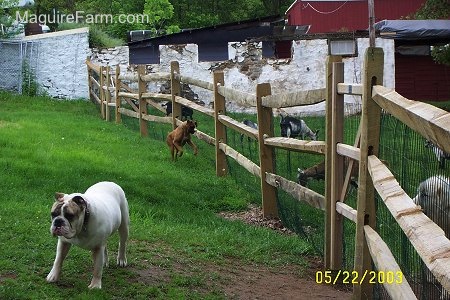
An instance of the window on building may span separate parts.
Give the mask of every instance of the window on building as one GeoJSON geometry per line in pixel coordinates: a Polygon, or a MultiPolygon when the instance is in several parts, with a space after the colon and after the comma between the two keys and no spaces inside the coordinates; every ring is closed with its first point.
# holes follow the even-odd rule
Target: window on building
{"type": "Polygon", "coordinates": [[[329,53],[330,55],[351,56],[357,56],[357,48],[356,41],[354,40],[330,40],[329,43],[329,53]]]}

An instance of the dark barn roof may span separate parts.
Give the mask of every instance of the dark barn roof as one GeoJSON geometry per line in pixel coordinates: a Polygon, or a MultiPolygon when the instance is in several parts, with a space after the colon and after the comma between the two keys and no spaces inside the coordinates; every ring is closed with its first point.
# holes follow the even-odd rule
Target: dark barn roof
{"type": "Polygon", "coordinates": [[[194,44],[198,44],[199,57],[199,61],[219,61],[228,60],[228,42],[244,42],[250,38],[254,38],[272,35],[276,24],[280,23],[284,25],[284,21],[282,17],[278,16],[271,16],[269,17],[261,18],[245,21],[224,24],[208,27],[182,31],[183,32],[128,43],[130,54],[130,63],[135,64],[148,64],[159,63],[159,45],[194,44]]]}
{"type": "Polygon", "coordinates": [[[405,40],[416,41],[420,40],[435,41],[437,40],[450,41],[450,20],[383,20],[375,24],[375,28],[383,38],[391,38],[396,40],[405,40]]]}

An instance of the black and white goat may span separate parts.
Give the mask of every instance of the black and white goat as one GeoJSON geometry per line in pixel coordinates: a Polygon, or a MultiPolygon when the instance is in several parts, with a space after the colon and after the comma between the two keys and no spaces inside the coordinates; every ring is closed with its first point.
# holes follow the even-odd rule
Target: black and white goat
{"type": "Polygon", "coordinates": [[[293,137],[291,138],[300,137],[303,141],[307,136],[312,140],[317,140],[319,130],[313,131],[309,128],[304,120],[288,116],[284,111],[280,113],[281,118],[280,122],[281,134],[282,137],[293,137]]]}
{"type": "MultiPolygon", "coordinates": [[[[193,120],[193,109],[192,109],[189,107],[182,105],[181,110],[181,115],[182,113],[181,120],[186,120],[188,119],[193,120]]],[[[166,116],[169,116],[172,112],[172,101],[171,103],[170,101],[160,105],[163,107],[165,107],[166,111],[166,116]]]]}
{"type": "Polygon", "coordinates": [[[425,147],[430,148],[434,153],[439,163],[439,167],[440,169],[444,169],[445,167],[445,160],[450,159],[450,154],[445,152],[440,148],[427,139],[425,142],[425,147]]]}

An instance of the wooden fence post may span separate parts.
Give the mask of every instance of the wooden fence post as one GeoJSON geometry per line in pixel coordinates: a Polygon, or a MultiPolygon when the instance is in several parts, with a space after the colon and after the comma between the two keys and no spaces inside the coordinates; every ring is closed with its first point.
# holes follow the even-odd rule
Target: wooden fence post
{"type": "Polygon", "coordinates": [[[179,80],[177,79],[177,75],[181,75],[180,74],[179,64],[178,61],[172,61],[171,64],[171,83],[172,105],[172,114],[173,128],[175,129],[177,126],[177,118],[182,119],[182,112],[181,105],[175,101],[176,96],[180,96],[181,94],[181,84],[179,80]]]}
{"type": "Polygon", "coordinates": [[[140,133],[142,137],[147,137],[148,135],[148,126],[147,121],[143,119],[143,116],[147,114],[147,105],[146,101],[142,96],[146,91],[146,84],[147,83],[142,80],[141,76],[145,75],[146,70],[146,66],[144,65],[139,65],[138,68],[138,84],[139,106],[139,117],[140,129],[140,133]]]}
{"type": "Polygon", "coordinates": [[[262,197],[263,217],[278,217],[277,196],[277,192],[276,188],[266,182],[266,172],[274,173],[275,169],[274,148],[265,145],[264,140],[267,137],[274,137],[273,113],[272,108],[262,106],[262,97],[271,95],[271,86],[267,83],[262,84],[258,84],[256,89],[257,114],[259,129],[258,127],[259,147],[260,168],[261,176],[261,191],[262,197]]]}
{"type": "Polygon", "coordinates": [[[216,165],[216,175],[220,177],[226,175],[228,171],[227,168],[226,156],[224,152],[219,148],[219,143],[227,143],[226,128],[219,120],[219,115],[227,113],[226,112],[225,97],[219,94],[218,90],[219,86],[224,86],[224,74],[222,71],[214,72],[213,78],[214,92],[214,111],[215,131],[216,165]]]}
{"type": "Polygon", "coordinates": [[[344,157],[337,154],[337,144],[343,142],[344,132],[344,95],[339,95],[337,92],[337,83],[344,82],[344,63],[340,62],[335,62],[332,67],[333,71],[332,102],[332,128],[331,150],[332,154],[331,161],[331,194],[330,194],[331,221],[331,260],[330,270],[337,270],[342,269],[343,247],[343,215],[336,213],[336,203],[339,201],[343,201],[345,199],[340,199],[344,181],[344,157]]]}
{"type": "Polygon", "coordinates": [[[115,117],[116,123],[121,123],[121,115],[120,111],[121,105],[121,100],[119,96],[119,94],[121,87],[121,81],[119,77],[120,75],[120,66],[118,65],[116,65],[115,78],[115,104],[116,102],[115,117]]]}
{"type": "Polygon", "coordinates": [[[331,192],[332,184],[331,186],[332,155],[333,157],[332,148],[332,115],[333,109],[332,105],[333,87],[333,71],[332,66],[334,62],[340,62],[343,58],[339,56],[328,56],[327,61],[327,78],[326,87],[327,91],[326,93],[327,97],[326,102],[326,132],[325,141],[327,145],[326,149],[325,162],[326,166],[325,171],[325,202],[326,200],[325,209],[325,230],[324,253],[324,266],[326,270],[331,270],[331,253],[333,249],[331,241],[332,231],[331,233],[332,223],[332,214],[336,212],[331,209],[331,192]]]}
{"type": "Polygon", "coordinates": [[[87,56],[86,61],[88,80],[88,92],[89,100],[92,101],[93,101],[92,92],[92,84],[91,80],[92,72],[90,67],[88,63],[89,61],[90,63],[90,58],[91,57],[87,56]]]}
{"type": "Polygon", "coordinates": [[[110,86],[111,82],[110,71],[111,69],[109,65],[107,65],[106,68],[106,73],[105,95],[105,107],[106,121],[110,121],[110,107],[111,97],[110,86]]]}
{"type": "Polygon", "coordinates": [[[105,112],[104,103],[105,99],[104,84],[104,66],[100,66],[100,70],[99,79],[100,80],[99,85],[100,83],[99,91],[100,105],[101,115],[102,119],[105,119],[105,112]]]}
{"type": "MultiPolygon", "coordinates": [[[[368,155],[374,155],[378,156],[379,147],[380,127],[381,109],[372,98],[372,89],[373,85],[383,85],[383,77],[384,55],[382,48],[369,47],[366,51],[365,58],[363,80],[362,110],[361,123],[361,131],[359,173],[357,211],[356,233],[355,242],[355,255],[354,268],[360,279],[371,271],[372,267],[372,263],[370,254],[364,233],[364,225],[368,225],[375,230],[376,222],[375,197],[375,192],[372,180],[369,175],[368,170],[368,155]]],[[[366,276],[362,284],[354,284],[353,289],[353,299],[372,299],[373,287],[369,282],[369,276],[366,276]]]]}

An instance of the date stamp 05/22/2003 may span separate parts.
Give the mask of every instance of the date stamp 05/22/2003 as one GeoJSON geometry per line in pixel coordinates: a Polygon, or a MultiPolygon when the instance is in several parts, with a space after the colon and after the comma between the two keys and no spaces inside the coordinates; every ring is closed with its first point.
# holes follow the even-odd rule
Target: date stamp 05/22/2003
{"type": "Polygon", "coordinates": [[[366,270],[362,273],[355,271],[351,271],[337,270],[335,271],[327,270],[325,271],[317,271],[315,275],[316,284],[362,284],[366,280],[370,284],[399,284],[403,283],[403,275],[402,271],[370,271],[366,270]]]}

